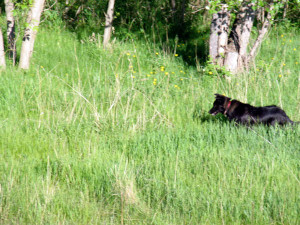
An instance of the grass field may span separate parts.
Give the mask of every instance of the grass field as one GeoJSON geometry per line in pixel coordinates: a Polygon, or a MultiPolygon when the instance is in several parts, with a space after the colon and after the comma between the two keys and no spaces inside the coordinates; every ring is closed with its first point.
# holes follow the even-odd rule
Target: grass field
{"type": "MultiPolygon", "coordinates": [[[[6,71],[1,71],[0,82],[0,224],[300,224],[300,126],[290,127],[270,127],[256,126],[250,129],[230,123],[222,116],[212,117],[207,113],[214,99],[214,93],[220,93],[256,106],[276,104],[284,109],[292,120],[300,122],[300,46],[299,33],[295,31],[287,33],[275,28],[262,47],[254,68],[248,73],[224,77],[207,68],[188,66],[177,53],[169,54],[147,41],[116,41],[111,49],[103,50],[99,40],[77,40],[75,36],[67,32],[51,32],[41,29],[38,34],[30,71],[24,72],[9,66],[6,71]]],[[[184,48],[186,43],[179,43],[178,48],[184,48]]]]}

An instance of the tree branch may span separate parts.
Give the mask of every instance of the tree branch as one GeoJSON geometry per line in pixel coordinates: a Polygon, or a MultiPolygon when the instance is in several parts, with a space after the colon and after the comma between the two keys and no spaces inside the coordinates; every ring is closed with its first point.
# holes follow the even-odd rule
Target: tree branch
{"type": "Polygon", "coordinates": [[[265,19],[261,28],[259,31],[259,34],[255,41],[251,50],[248,57],[248,62],[252,61],[255,57],[257,53],[258,49],[261,44],[263,40],[263,39],[268,31],[271,24],[270,22],[272,17],[271,12],[274,8],[274,4],[273,1],[272,1],[269,6],[269,11],[266,18],[265,19]]]}

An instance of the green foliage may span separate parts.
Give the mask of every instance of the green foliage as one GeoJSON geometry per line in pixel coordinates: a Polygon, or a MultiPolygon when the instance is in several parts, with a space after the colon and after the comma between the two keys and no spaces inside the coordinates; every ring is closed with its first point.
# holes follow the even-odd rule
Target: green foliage
{"type": "Polygon", "coordinates": [[[212,63],[211,59],[210,58],[205,64],[204,68],[203,69],[203,73],[208,76],[208,77],[213,78],[216,76],[220,78],[230,77],[232,76],[231,72],[228,71],[225,67],[217,65],[212,63]]]}
{"type": "MultiPolygon", "coordinates": [[[[93,29],[93,31],[99,31],[103,29],[104,16],[106,11],[107,3],[108,1],[89,0],[85,1],[75,0],[69,1],[59,0],[58,1],[52,0],[47,1],[46,10],[49,6],[49,12],[45,15],[43,15],[45,21],[49,18],[55,25],[57,22],[60,27],[63,20],[67,27],[78,32],[84,27],[87,29],[93,29]]],[[[51,26],[51,22],[47,25],[51,26]]]]}
{"type": "Polygon", "coordinates": [[[32,5],[32,1],[17,1],[16,3],[15,1],[14,7],[13,14],[15,21],[17,29],[17,32],[20,32],[24,30],[28,25],[27,21],[26,23],[28,13],[32,5]]]}
{"type": "Polygon", "coordinates": [[[288,5],[293,6],[294,9],[289,11],[294,11],[295,9],[295,4],[299,6],[299,2],[295,1],[286,1],[284,0],[272,1],[272,3],[274,6],[272,10],[270,10],[270,7],[271,1],[266,1],[262,0],[257,1],[257,0],[248,1],[232,0],[210,0],[209,2],[208,0],[208,5],[206,6],[209,10],[210,15],[211,14],[216,13],[221,10],[224,5],[226,5],[227,9],[230,13],[231,17],[235,17],[237,12],[242,5],[248,2],[249,3],[253,3],[253,10],[257,10],[263,7],[266,12],[270,12],[273,18],[274,19],[276,15],[278,19],[282,17],[282,13],[284,9],[285,4],[290,4],[288,5]]]}
{"type": "MultiPolygon", "coordinates": [[[[250,129],[229,123],[223,115],[213,117],[207,113],[214,99],[214,93],[220,93],[257,106],[275,104],[281,106],[293,120],[300,121],[299,96],[299,33],[296,29],[289,32],[284,28],[275,27],[262,47],[255,69],[246,74],[231,76],[229,80],[223,76],[207,75],[184,63],[180,52],[170,53],[151,41],[131,40],[116,40],[111,49],[103,50],[100,36],[96,35],[79,41],[76,34],[61,30],[57,31],[41,29],[38,33],[30,71],[24,72],[8,66],[7,70],[1,72],[0,103],[0,219],[2,224],[120,224],[124,223],[149,224],[299,224],[299,135],[300,127],[271,127],[255,126],[250,129]]],[[[186,51],[187,45],[176,38],[174,42],[186,51]]],[[[212,69],[208,63],[206,70],[212,69]]]]}

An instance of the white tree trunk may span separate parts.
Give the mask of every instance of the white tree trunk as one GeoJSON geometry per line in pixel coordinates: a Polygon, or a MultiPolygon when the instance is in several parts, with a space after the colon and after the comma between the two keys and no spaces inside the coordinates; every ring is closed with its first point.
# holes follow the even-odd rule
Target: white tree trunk
{"type": "Polygon", "coordinates": [[[238,65],[239,56],[238,52],[233,51],[229,52],[231,51],[227,52],[226,53],[224,63],[225,66],[227,70],[228,70],[234,73],[237,71],[238,65]]]}
{"type": "Polygon", "coordinates": [[[6,67],[5,56],[4,45],[2,31],[0,26],[0,68],[4,68],[6,67]]]}
{"type": "Polygon", "coordinates": [[[8,46],[8,50],[9,58],[13,60],[13,65],[15,65],[16,53],[16,49],[15,30],[15,22],[13,14],[14,6],[13,1],[11,0],[5,0],[5,7],[7,23],[7,34],[8,46]]]}
{"type": "Polygon", "coordinates": [[[27,20],[27,27],[25,31],[22,43],[21,53],[19,67],[23,69],[29,69],[29,65],[31,56],[33,51],[35,38],[37,33],[37,30],[39,25],[41,14],[43,10],[45,0],[34,0],[33,5],[29,12],[27,20]]]}
{"type": "Polygon", "coordinates": [[[214,13],[212,16],[212,21],[210,31],[209,48],[209,55],[213,63],[214,62],[215,64],[218,54],[218,24],[219,22],[218,13],[214,13]]]}
{"type": "Polygon", "coordinates": [[[104,33],[103,42],[103,46],[106,47],[110,39],[112,30],[112,26],[114,10],[114,6],[115,0],[109,0],[109,2],[106,17],[104,33]]]}
{"type": "Polygon", "coordinates": [[[227,52],[225,58],[225,62],[224,64],[227,69],[234,73],[239,72],[237,71],[242,70],[246,67],[247,69],[247,47],[249,43],[250,36],[254,21],[255,17],[255,11],[252,9],[253,3],[247,3],[242,6],[233,25],[232,31],[231,31],[227,48],[227,52]],[[236,57],[237,55],[238,53],[238,57],[236,57]]]}
{"type": "Polygon", "coordinates": [[[209,43],[209,54],[211,58],[212,62],[218,64],[222,66],[223,64],[223,59],[228,39],[228,32],[230,20],[230,15],[227,10],[227,5],[223,5],[222,9],[217,13],[213,14],[213,17],[210,30],[211,30],[210,38],[209,43]]]}

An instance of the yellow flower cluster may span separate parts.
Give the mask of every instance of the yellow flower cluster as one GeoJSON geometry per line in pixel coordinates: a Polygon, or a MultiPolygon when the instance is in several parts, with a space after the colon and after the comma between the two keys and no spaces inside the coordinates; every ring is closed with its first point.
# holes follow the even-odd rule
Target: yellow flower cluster
{"type": "Polygon", "coordinates": [[[153,85],[157,85],[157,80],[156,77],[153,81],[153,85]]]}

